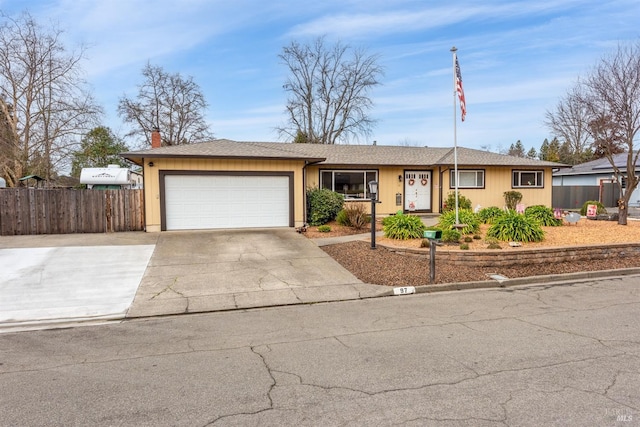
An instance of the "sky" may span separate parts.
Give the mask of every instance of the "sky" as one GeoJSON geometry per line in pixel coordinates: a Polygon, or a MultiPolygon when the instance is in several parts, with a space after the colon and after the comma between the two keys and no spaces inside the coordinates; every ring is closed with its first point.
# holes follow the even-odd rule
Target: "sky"
{"type": "Polygon", "coordinates": [[[118,100],[124,96],[134,98],[142,81],[142,68],[148,63],[193,79],[200,87],[209,106],[205,114],[215,137],[241,141],[279,141],[275,128],[286,123],[284,83],[289,72],[277,56],[293,41],[308,43],[323,35],[330,44],[340,42],[378,56],[385,73],[371,95],[374,105],[369,114],[378,121],[371,135],[350,143],[444,147],[458,146],[496,151],[505,150],[519,139],[528,148],[539,149],[544,139],[553,137],[545,122],[546,113],[553,110],[562,96],[603,57],[621,45],[640,41],[640,2],[636,0],[581,1],[573,0],[480,1],[374,0],[323,0],[315,2],[283,0],[0,0],[0,12],[11,16],[26,10],[42,25],[55,25],[62,30],[67,49],[88,48],[82,67],[86,81],[105,114],[102,122],[120,136],[129,130],[117,113],[118,100]],[[461,123],[459,108],[454,106],[452,46],[457,47],[467,107],[467,118],[461,123]]]}

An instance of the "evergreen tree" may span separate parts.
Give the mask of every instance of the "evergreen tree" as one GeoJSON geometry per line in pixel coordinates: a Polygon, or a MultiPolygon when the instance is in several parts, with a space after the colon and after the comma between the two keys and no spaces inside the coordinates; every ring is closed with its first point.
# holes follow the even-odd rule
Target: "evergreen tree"
{"type": "Polygon", "coordinates": [[[548,160],[549,146],[549,142],[547,138],[545,138],[540,148],[539,154],[538,157],[540,160],[548,160]]]}
{"type": "Polygon", "coordinates": [[[525,156],[525,149],[521,141],[519,139],[515,144],[511,144],[507,154],[511,156],[520,157],[524,158],[525,156]]]}
{"type": "Polygon", "coordinates": [[[548,150],[547,153],[547,158],[544,160],[555,162],[559,162],[560,160],[560,143],[558,139],[554,137],[554,138],[549,144],[548,150]]]}
{"type": "Polygon", "coordinates": [[[120,140],[116,137],[108,127],[99,126],[93,129],[82,138],[80,149],[72,154],[73,158],[71,175],[75,177],[79,177],[82,169],[86,167],[106,167],[110,164],[116,164],[123,167],[127,167],[127,162],[118,154],[128,150],[128,147],[120,140]]]}
{"type": "Polygon", "coordinates": [[[532,159],[536,159],[538,156],[538,154],[534,147],[532,147],[528,152],[526,156],[528,158],[532,159]]]}

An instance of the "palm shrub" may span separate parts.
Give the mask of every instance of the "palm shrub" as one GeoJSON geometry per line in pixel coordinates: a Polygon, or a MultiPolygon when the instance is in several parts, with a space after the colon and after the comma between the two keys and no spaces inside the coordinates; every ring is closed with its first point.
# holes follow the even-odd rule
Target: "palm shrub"
{"type": "Polygon", "coordinates": [[[386,217],[383,223],[383,229],[385,236],[394,239],[405,240],[415,238],[422,238],[424,230],[426,228],[420,217],[412,215],[407,215],[400,213],[393,216],[386,217]]]}
{"type": "Polygon", "coordinates": [[[326,223],[335,219],[338,213],[342,209],[344,202],[344,196],[340,194],[327,189],[313,188],[307,190],[307,216],[309,224],[314,226],[326,224],[326,223]]]}
{"type": "Polygon", "coordinates": [[[495,221],[487,231],[486,236],[495,238],[502,241],[533,242],[543,241],[544,237],[544,232],[538,222],[534,219],[525,215],[516,213],[515,211],[509,211],[495,221]]]}
{"type": "Polygon", "coordinates": [[[337,214],[336,221],[341,225],[351,227],[359,230],[371,222],[371,218],[366,209],[365,204],[361,203],[349,203],[337,214]]]}
{"type": "MultiPolygon", "coordinates": [[[[453,192],[449,192],[444,202],[442,212],[447,212],[453,210],[455,211],[455,191],[453,192]]],[[[462,195],[458,191],[458,209],[467,209],[471,210],[472,206],[471,200],[462,195]]]]}
{"type": "Polygon", "coordinates": [[[589,200],[591,201],[586,201],[582,206],[580,212],[581,216],[586,216],[588,207],[588,205],[596,205],[597,207],[597,214],[607,214],[607,211],[603,204],[598,201],[597,201],[589,200]]]}
{"type": "MultiPolygon", "coordinates": [[[[479,232],[480,225],[480,221],[477,215],[470,209],[465,209],[463,210],[459,210],[458,215],[459,223],[466,226],[460,230],[461,234],[471,234],[479,232]]],[[[456,225],[456,215],[455,210],[451,211],[447,211],[440,216],[437,226],[442,230],[451,229],[456,225]]]]}
{"type": "Polygon", "coordinates": [[[535,206],[530,206],[525,209],[525,216],[535,219],[542,226],[561,226],[563,222],[562,223],[562,219],[555,218],[554,212],[551,208],[541,205],[533,205],[535,206]]]}
{"type": "Polygon", "coordinates": [[[492,224],[496,219],[504,214],[504,210],[498,207],[493,206],[491,207],[484,208],[479,211],[477,215],[481,223],[488,224],[492,224]]]}
{"type": "Polygon", "coordinates": [[[522,193],[521,193],[517,191],[508,191],[503,193],[503,196],[505,200],[505,204],[509,210],[515,210],[517,205],[522,199],[522,193]]]}

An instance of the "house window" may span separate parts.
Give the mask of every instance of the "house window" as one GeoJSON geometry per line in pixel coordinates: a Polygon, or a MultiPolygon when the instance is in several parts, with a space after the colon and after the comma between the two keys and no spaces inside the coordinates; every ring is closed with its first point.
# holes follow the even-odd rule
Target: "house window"
{"type": "Polygon", "coordinates": [[[527,187],[543,188],[544,184],[543,179],[544,173],[543,171],[519,170],[513,170],[512,188],[527,187]]]}
{"type": "Polygon", "coordinates": [[[328,189],[344,195],[345,199],[359,199],[364,200],[370,198],[368,186],[368,182],[373,181],[377,181],[378,175],[377,171],[371,170],[322,170],[320,176],[320,187],[328,189]]]}
{"type": "MultiPolygon", "coordinates": [[[[484,184],[485,170],[458,170],[458,174],[459,178],[458,188],[484,188],[484,184]]],[[[455,170],[451,170],[450,179],[450,188],[455,188],[456,181],[455,176],[455,170]]]]}

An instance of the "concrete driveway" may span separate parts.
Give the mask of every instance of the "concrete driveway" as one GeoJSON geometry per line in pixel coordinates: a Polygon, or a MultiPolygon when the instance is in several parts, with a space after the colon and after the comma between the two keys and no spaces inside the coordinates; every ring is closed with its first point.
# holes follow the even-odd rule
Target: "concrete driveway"
{"type": "Polygon", "coordinates": [[[0,330],[32,329],[68,322],[226,310],[355,299],[388,294],[387,288],[363,283],[326,254],[313,242],[289,228],[277,229],[226,230],[152,233],[137,232],[100,234],[45,235],[0,237],[0,330]]]}
{"type": "Polygon", "coordinates": [[[141,233],[119,233],[115,234],[85,234],[0,237],[0,329],[24,327],[31,324],[38,325],[71,321],[122,318],[130,306],[155,247],[155,237],[141,233]]]}
{"type": "Polygon", "coordinates": [[[127,316],[132,317],[237,309],[354,299],[382,295],[389,290],[379,286],[364,284],[320,249],[312,241],[288,228],[272,229],[166,232],[159,235],[156,247],[127,316]]]}

